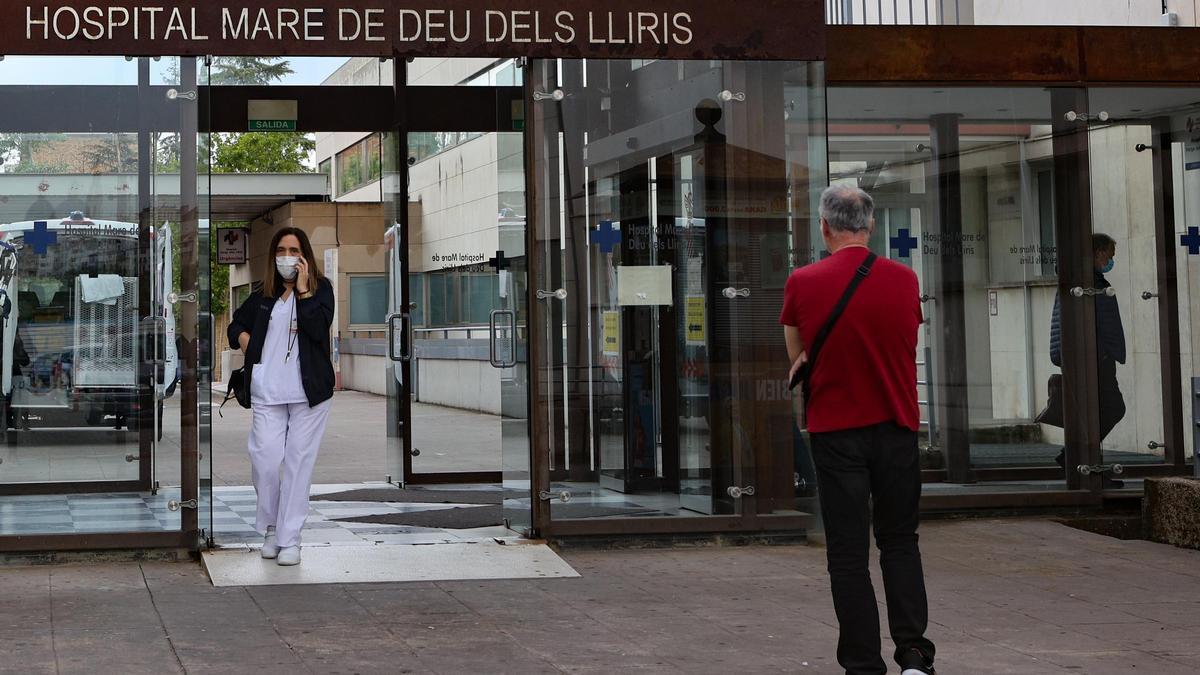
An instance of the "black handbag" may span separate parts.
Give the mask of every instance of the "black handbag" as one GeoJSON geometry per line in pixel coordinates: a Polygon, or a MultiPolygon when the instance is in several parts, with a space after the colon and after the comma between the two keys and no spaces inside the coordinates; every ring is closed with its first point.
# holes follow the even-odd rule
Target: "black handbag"
{"type": "Polygon", "coordinates": [[[226,394],[218,410],[219,415],[223,417],[221,410],[229,399],[235,398],[240,406],[247,409],[251,408],[251,400],[249,388],[246,382],[246,376],[245,367],[243,367],[232,371],[229,375],[226,394]]]}
{"type": "Polygon", "coordinates": [[[1048,400],[1047,405],[1037,416],[1034,421],[1038,423],[1061,428],[1064,428],[1064,419],[1062,389],[1062,375],[1057,373],[1050,376],[1047,383],[1048,393],[1048,400]]]}

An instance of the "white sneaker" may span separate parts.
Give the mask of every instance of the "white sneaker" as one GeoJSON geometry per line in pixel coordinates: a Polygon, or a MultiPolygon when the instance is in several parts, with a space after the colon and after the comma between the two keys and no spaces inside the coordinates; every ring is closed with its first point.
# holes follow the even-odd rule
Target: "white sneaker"
{"type": "Polygon", "coordinates": [[[280,549],[276,560],[277,564],[281,566],[289,566],[298,565],[301,561],[301,551],[299,545],[286,547],[280,549]]]}
{"type": "Polygon", "coordinates": [[[280,550],[277,544],[273,526],[269,527],[265,536],[261,552],[261,557],[265,559],[272,559],[276,558],[280,550]]]}

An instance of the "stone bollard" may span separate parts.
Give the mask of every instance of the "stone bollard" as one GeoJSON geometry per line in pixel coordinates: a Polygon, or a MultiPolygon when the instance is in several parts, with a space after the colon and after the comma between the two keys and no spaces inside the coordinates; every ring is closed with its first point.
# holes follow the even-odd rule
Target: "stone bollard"
{"type": "Polygon", "coordinates": [[[1144,483],[1143,516],[1143,528],[1148,540],[1189,548],[1200,549],[1200,480],[1186,477],[1171,477],[1167,478],[1146,479],[1144,483]]]}

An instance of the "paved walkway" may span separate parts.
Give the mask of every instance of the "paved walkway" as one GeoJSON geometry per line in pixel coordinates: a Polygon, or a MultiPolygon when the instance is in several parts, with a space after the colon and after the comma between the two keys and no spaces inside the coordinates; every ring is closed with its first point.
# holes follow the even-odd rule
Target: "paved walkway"
{"type": "MultiPolygon", "coordinates": [[[[147,562],[0,568],[0,673],[344,673],[769,672],[834,673],[835,627],[821,549],[812,547],[754,547],[564,552],[564,556],[583,578],[509,581],[213,588],[197,564],[147,562]]],[[[924,527],[924,543],[940,669],[943,675],[1005,673],[1195,673],[1200,667],[1200,553],[1143,542],[1124,542],[1037,520],[934,522],[924,527]]]]}

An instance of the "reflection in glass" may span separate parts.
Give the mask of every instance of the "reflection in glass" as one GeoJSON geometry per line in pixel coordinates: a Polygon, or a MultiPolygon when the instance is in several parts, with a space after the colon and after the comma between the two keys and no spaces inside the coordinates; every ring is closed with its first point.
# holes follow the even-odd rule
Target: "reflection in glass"
{"type": "Polygon", "coordinates": [[[0,62],[0,82],[24,85],[16,74],[37,78],[12,93],[28,103],[1,111],[5,133],[0,134],[0,385],[5,442],[0,452],[0,535],[41,533],[58,534],[115,531],[179,531],[181,518],[165,509],[167,501],[181,497],[180,349],[176,340],[177,314],[169,299],[179,289],[181,198],[197,186],[181,184],[184,119],[195,119],[196,101],[182,98],[171,103],[181,114],[162,117],[179,127],[139,128],[143,115],[127,119],[118,107],[95,105],[87,97],[119,97],[158,108],[160,92],[145,85],[180,81],[174,59],[10,58],[0,62]],[[96,85],[66,98],[59,87],[76,83],[96,85]]]}
{"type": "Polygon", "coordinates": [[[917,357],[924,469],[944,470],[954,452],[969,451],[969,468],[1052,466],[1062,444],[1062,429],[1034,422],[1046,402],[1048,377],[1056,370],[1049,357],[1049,322],[1057,283],[1050,92],[1039,88],[946,89],[850,88],[829,88],[831,181],[855,183],[873,194],[877,205],[875,251],[912,266],[922,281],[927,328],[922,332],[917,357]],[[939,222],[938,206],[959,209],[939,222]],[[958,336],[946,342],[934,338],[940,335],[958,336]],[[959,325],[943,325],[943,317],[959,325]]]}
{"type": "Polygon", "coordinates": [[[811,514],[812,488],[806,446],[795,427],[785,380],[787,359],[778,323],[783,287],[790,269],[789,249],[801,249],[816,225],[811,203],[825,184],[823,83],[820,64],[620,60],[536,62],[525,75],[537,78],[537,90],[563,90],[565,97],[537,102],[534,131],[540,151],[533,160],[538,192],[539,289],[566,291],[563,299],[550,298],[536,308],[544,329],[538,413],[548,419],[551,492],[570,491],[571,502],[551,502],[551,518],[568,520],[664,516],[736,515],[752,508],[756,513],[811,514]],[[720,95],[736,89],[743,97],[720,95]]]}

